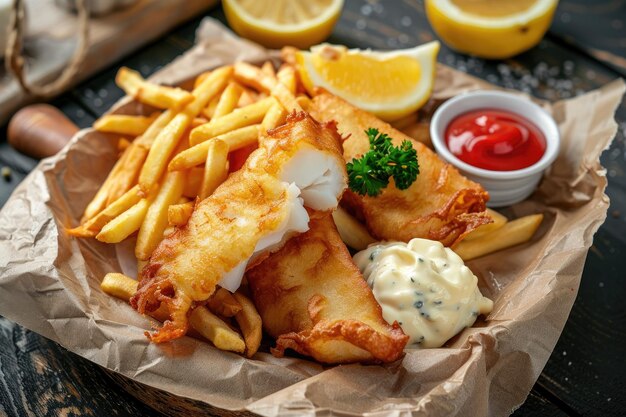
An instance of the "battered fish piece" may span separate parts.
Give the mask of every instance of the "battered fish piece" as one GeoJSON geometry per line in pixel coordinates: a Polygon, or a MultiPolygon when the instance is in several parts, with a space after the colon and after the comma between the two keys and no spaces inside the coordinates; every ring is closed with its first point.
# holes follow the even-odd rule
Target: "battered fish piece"
{"type": "Polygon", "coordinates": [[[262,318],[264,330],[276,339],[276,348],[271,351],[276,356],[283,356],[285,349],[292,349],[302,354],[313,357],[317,361],[331,364],[358,362],[392,362],[400,357],[408,339],[396,322],[390,325],[383,319],[381,308],[341,239],[329,213],[313,216],[310,222],[310,230],[289,240],[281,250],[271,255],[259,265],[247,272],[246,276],[257,308],[262,318]]]}
{"type": "Polygon", "coordinates": [[[407,136],[376,117],[353,106],[341,99],[326,92],[322,92],[312,100],[311,115],[321,122],[336,121],[339,133],[346,138],[343,144],[345,160],[348,162],[361,156],[369,150],[369,139],[364,131],[371,127],[389,135],[393,140],[394,145],[399,145],[405,140],[409,140],[417,152],[420,171],[415,182],[406,190],[397,189],[392,180],[387,188],[377,197],[363,196],[348,190],[345,194],[341,203],[349,211],[365,224],[372,235],[379,240],[408,242],[411,238],[425,238],[442,242],[445,246],[451,246],[462,239],[465,235],[479,226],[492,221],[485,212],[489,195],[480,185],[462,176],[455,168],[439,159],[437,155],[423,144],[407,136]]]}
{"type": "Polygon", "coordinates": [[[309,216],[304,206],[317,210],[330,210],[336,207],[346,185],[345,164],[341,155],[340,139],[333,125],[321,125],[304,113],[290,115],[286,124],[272,131],[261,141],[262,146],[251,154],[244,167],[232,175],[209,197],[198,203],[187,224],[179,228],[161,242],[142,271],[138,290],[131,300],[131,305],[142,314],[156,310],[164,303],[170,317],[159,330],[147,336],[154,342],[164,342],[183,336],[188,328],[188,313],[195,305],[209,299],[217,284],[234,292],[239,286],[245,270],[262,261],[270,252],[278,250],[291,236],[308,230],[309,216]],[[306,165],[311,157],[319,162],[316,166],[306,165]],[[304,167],[305,171],[293,168],[304,167]]]}

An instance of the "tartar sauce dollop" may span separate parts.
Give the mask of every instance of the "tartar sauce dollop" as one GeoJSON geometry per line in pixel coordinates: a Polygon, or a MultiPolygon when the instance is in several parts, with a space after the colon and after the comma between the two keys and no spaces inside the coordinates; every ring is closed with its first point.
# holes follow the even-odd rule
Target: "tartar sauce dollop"
{"type": "Polygon", "coordinates": [[[439,347],[463,329],[472,325],[479,314],[487,314],[492,310],[493,302],[481,294],[477,286],[477,278],[458,255],[437,241],[415,238],[408,243],[394,242],[373,245],[354,255],[354,261],[363,273],[376,299],[382,308],[384,320],[392,324],[395,320],[409,337],[409,344],[417,344],[421,347],[439,347]]]}

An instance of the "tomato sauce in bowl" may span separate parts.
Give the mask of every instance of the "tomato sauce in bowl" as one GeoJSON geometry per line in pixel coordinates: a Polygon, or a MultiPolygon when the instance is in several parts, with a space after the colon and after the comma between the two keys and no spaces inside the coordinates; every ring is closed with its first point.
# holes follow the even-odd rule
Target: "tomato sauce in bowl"
{"type": "Polygon", "coordinates": [[[545,171],[555,160],[559,152],[560,133],[556,122],[547,112],[527,98],[501,91],[484,90],[464,93],[445,101],[435,112],[431,120],[430,133],[433,146],[442,159],[456,168],[469,179],[478,183],[489,193],[490,199],[487,205],[491,207],[502,207],[517,203],[528,197],[535,190],[545,171]]]}
{"type": "Polygon", "coordinates": [[[445,131],[445,141],[451,153],[461,160],[475,167],[496,171],[510,171],[522,169],[531,166],[541,159],[546,150],[546,139],[540,129],[526,118],[508,111],[493,109],[478,109],[459,115],[450,122],[445,131]]]}

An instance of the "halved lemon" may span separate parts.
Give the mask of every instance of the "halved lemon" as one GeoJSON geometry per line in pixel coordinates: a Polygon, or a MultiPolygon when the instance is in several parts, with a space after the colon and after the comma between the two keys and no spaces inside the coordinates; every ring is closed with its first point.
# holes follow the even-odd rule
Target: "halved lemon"
{"type": "Polygon", "coordinates": [[[223,0],[224,11],[228,22],[235,32],[244,37],[270,48],[279,48],[289,45],[301,48],[307,48],[323,41],[329,36],[341,12],[344,0],[223,0]]]}
{"type": "Polygon", "coordinates": [[[502,59],[511,57],[527,50],[538,44],[550,26],[557,4],[559,0],[426,0],[425,5],[428,19],[431,25],[440,38],[451,47],[459,51],[485,58],[496,59],[502,59]]]}
{"type": "Polygon", "coordinates": [[[296,54],[299,72],[304,86],[314,96],[316,87],[320,87],[348,101],[356,106],[375,114],[385,120],[395,120],[409,114],[424,105],[431,95],[435,76],[436,60],[440,44],[435,41],[411,49],[383,52],[353,49],[325,44],[311,48],[311,52],[301,51],[296,54]]]}

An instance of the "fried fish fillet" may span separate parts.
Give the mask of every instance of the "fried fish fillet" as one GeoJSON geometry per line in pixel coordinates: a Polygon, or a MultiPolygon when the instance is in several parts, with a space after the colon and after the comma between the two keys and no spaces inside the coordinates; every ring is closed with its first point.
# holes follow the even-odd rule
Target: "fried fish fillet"
{"type": "Polygon", "coordinates": [[[369,150],[369,142],[365,130],[369,128],[375,128],[391,137],[395,146],[408,139],[417,151],[420,172],[416,181],[406,190],[398,190],[392,182],[378,197],[361,196],[348,190],[345,194],[341,203],[354,215],[365,223],[371,234],[380,240],[408,242],[412,238],[425,238],[439,241],[448,246],[460,241],[464,235],[481,225],[492,221],[485,212],[489,195],[480,185],[464,177],[453,167],[439,159],[435,153],[421,143],[407,136],[376,117],[353,106],[341,99],[326,92],[322,92],[312,100],[310,112],[320,122],[336,121],[339,133],[346,138],[343,144],[345,161],[350,161],[361,156],[369,150]]]}
{"type": "Polygon", "coordinates": [[[315,210],[330,210],[336,207],[346,185],[345,164],[341,155],[341,141],[333,125],[321,125],[304,113],[290,115],[286,124],[272,131],[261,141],[262,146],[251,154],[244,167],[232,175],[209,197],[198,203],[189,221],[161,242],[142,271],[138,290],[131,300],[131,305],[142,314],[153,311],[165,304],[170,317],[159,330],[147,336],[154,342],[163,342],[183,336],[188,328],[188,312],[198,303],[204,302],[215,290],[216,283],[234,292],[239,286],[245,270],[259,262],[272,251],[278,250],[291,236],[308,230],[309,216],[305,207],[315,210]]]}
{"type": "Polygon", "coordinates": [[[286,349],[291,349],[325,363],[376,362],[390,362],[399,358],[408,339],[396,322],[390,325],[383,319],[381,308],[341,239],[329,212],[311,217],[310,230],[289,240],[282,249],[272,254],[260,264],[247,272],[246,276],[266,332],[276,338],[276,348],[271,352],[281,357],[286,349]]]}

